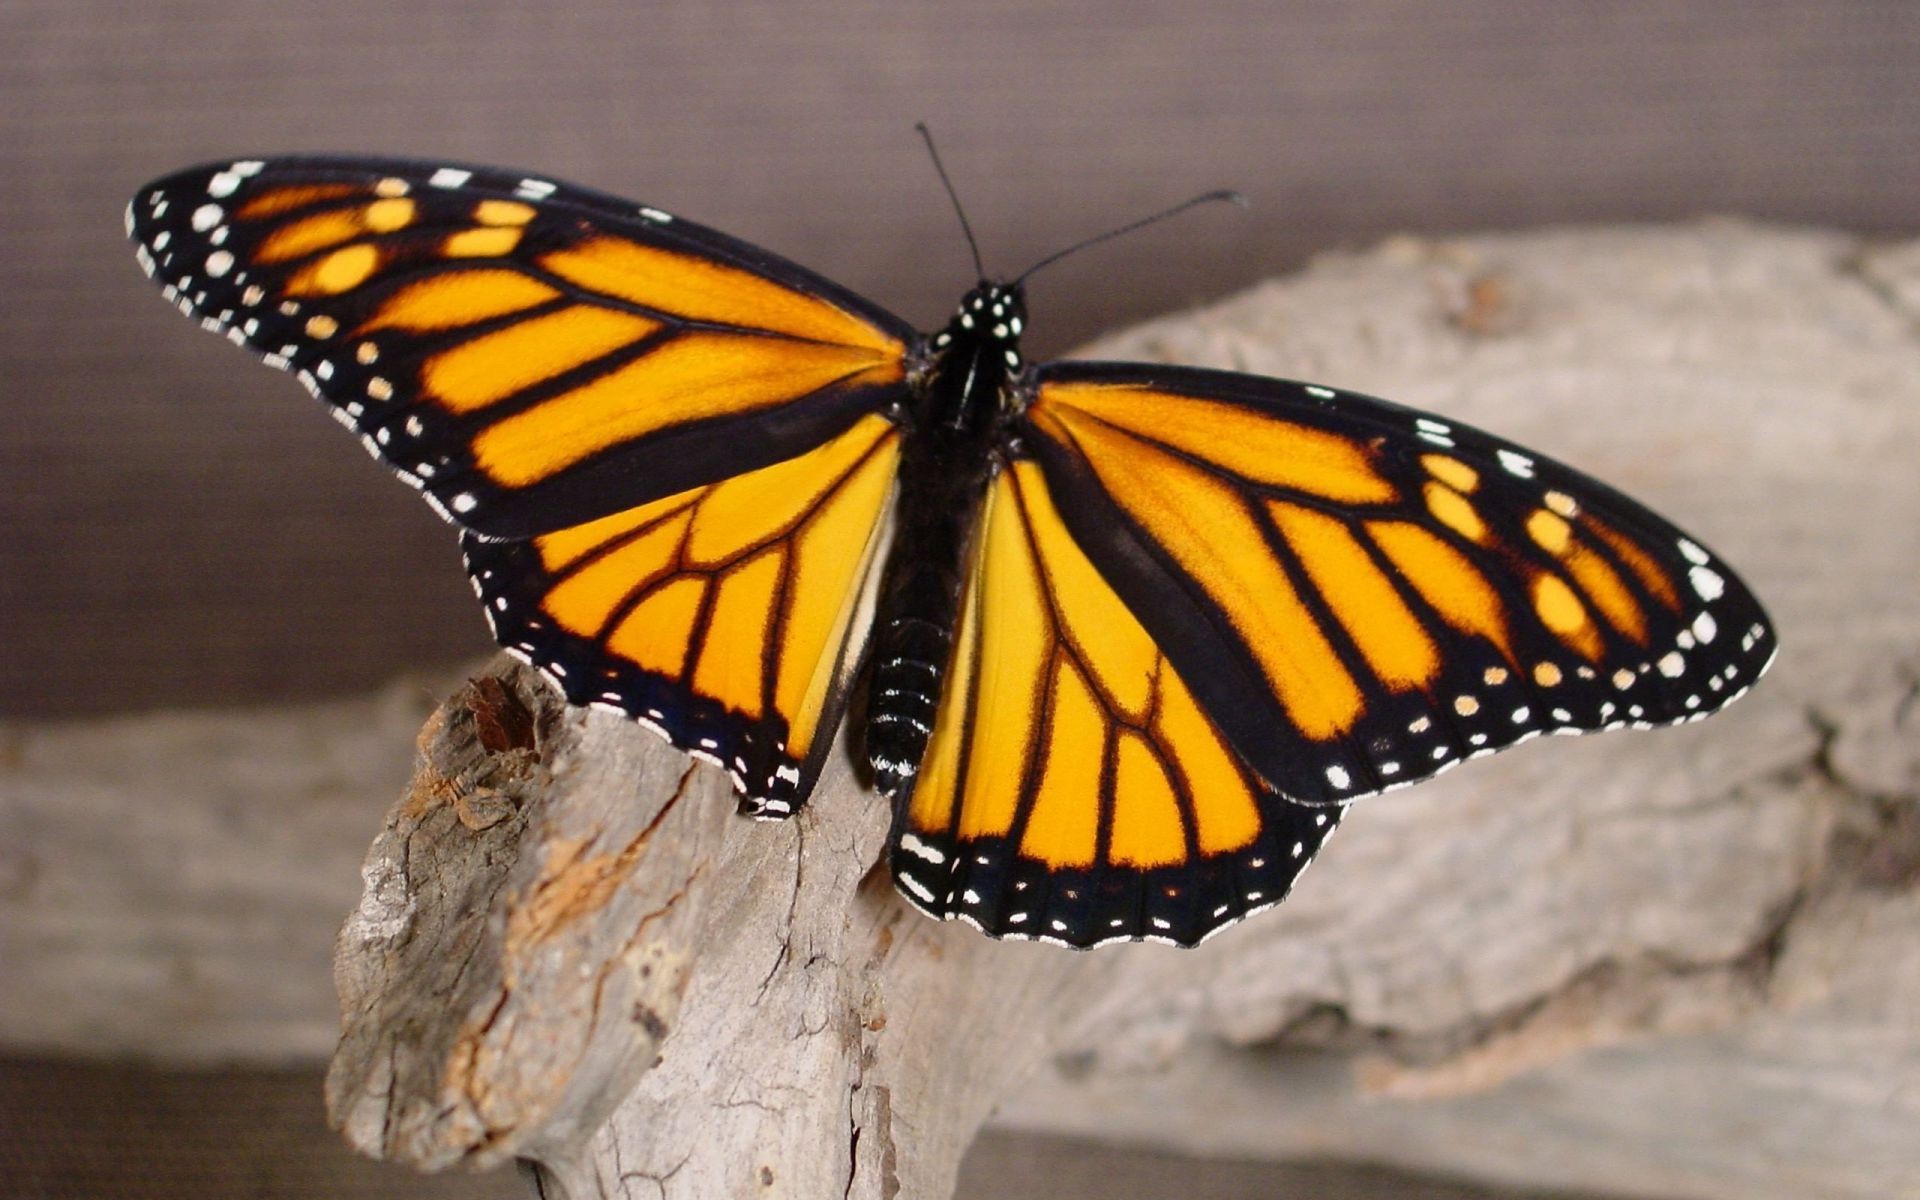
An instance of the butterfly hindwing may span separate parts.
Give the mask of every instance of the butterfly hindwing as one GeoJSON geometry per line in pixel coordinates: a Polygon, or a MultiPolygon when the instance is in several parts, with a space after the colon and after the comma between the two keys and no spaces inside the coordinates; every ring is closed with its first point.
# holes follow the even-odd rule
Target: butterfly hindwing
{"type": "Polygon", "coordinates": [[[893,871],[902,894],[928,913],[967,920],[994,936],[1033,937],[1082,946],[1146,937],[1190,946],[1214,930],[1280,901],[1338,821],[1339,808],[1295,805],[1268,789],[1233,753],[1184,680],[1068,534],[1037,464],[1016,460],[994,477],[982,512],[945,692],[922,768],[895,815],[893,871]]]}
{"type": "Polygon", "coordinates": [[[141,189],[127,215],[142,264],[183,311],[298,376],[366,446],[455,521],[488,537],[524,537],[571,525],[795,456],[901,397],[910,328],[849,292],[761,250],[647,207],[517,172],[383,160],[303,158],[236,162],[184,171],[141,189]]]}
{"type": "Polygon", "coordinates": [[[1470,428],[1353,393],[1251,376],[1147,365],[1066,363],[1044,366],[1020,430],[1058,499],[1064,523],[1175,665],[1191,680],[1201,703],[1257,772],[1293,800],[1330,804],[1412,782],[1537,734],[1674,723],[1707,715],[1746,690],[1770,660],[1775,640],[1758,602],[1732,572],[1698,543],[1635,502],[1563,465],[1470,428]]]}
{"type": "Polygon", "coordinates": [[[546,673],[572,702],[620,710],[730,773],[750,813],[787,817],[806,799],[832,742],[868,625],[866,616],[899,454],[899,433],[891,423],[876,414],[805,455],[523,542],[463,538],[468,569],[500,644],[546,673]]]}

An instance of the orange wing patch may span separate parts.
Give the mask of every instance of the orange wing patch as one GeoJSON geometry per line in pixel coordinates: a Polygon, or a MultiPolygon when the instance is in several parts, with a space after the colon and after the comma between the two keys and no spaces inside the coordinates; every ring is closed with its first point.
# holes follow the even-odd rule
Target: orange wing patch
{"type": "Polygon", "coordinates": [[[1367,533],[1401,575],[1448,624],[1461,632],[1484,637],[1509,661],[1515,660],[1504,604],[1496,591],[1465,555],[1428,529],[1407,521],[1377,520],[1365,522],[1367,533]]]}
{"type": "Polygon", "coordinates": [[[1255,414],[1238,405],[1171,393],[1159,388],[1093,383],[1048,383],[1041,408],[1080,433],[1096,422],[1139,441],[1155,442],[1201,459],[1252,483],[1299,491],[1328,500],[1349,503],[1385,503],[1396,498],[1396,489],[1378,470],[1364,447],[1352,439],[1307,425],[1255,414]]]}
{"type": "Polygon", "coordinates": [[[587,289],[684,320],[751,329],[867,351],[869,360],[900,356],[903,347],[873,326],[821,300],[799,293],[759,276],[712,261],[614,237],[601,237],[543,256],[540,263],[550,271],[587,289]]]}
{"type": "MultiPolygon", "coordinates": [[[[883,362],[864,349],[740,334],[698,332],[685,334],[579,385],[498,420],[474,439],[474,462],[492,481],[507,487],[529,487],[610,448],[679,426],[723,416],[740,416],[779,407],[834,384],[880,384],[900,378],[898,362],[883,362]]],[[[559,338],[542,329],[527,339],[532,345],[525,357],[553,374],[593,359],[596,341],[559,338]]],[[[607,313],[602,322],[629,321],[635,334],[649,323],[642,318],[607,313]]],[[[468,373],[484,389],[482,404],[500,400],[477,372],[468,373]]],[[[479,342],[464,349],[477,352],[479,342]]]]}

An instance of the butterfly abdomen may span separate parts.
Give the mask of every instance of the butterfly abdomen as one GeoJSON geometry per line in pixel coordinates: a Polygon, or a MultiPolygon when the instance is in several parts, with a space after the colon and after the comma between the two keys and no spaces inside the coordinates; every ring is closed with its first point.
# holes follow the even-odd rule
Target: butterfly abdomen
{"type": "Polygon", "coordinates": [[[932,731],[946,673],[965,574],[965,554],[973,517],[985,482],[984,455],[975,470],[952,471],[952,447],[910,445],[903,459],[896,535],[880,590],[866,725],[866,754],[882,794],[896,798],[915,775],[932,731]]]}

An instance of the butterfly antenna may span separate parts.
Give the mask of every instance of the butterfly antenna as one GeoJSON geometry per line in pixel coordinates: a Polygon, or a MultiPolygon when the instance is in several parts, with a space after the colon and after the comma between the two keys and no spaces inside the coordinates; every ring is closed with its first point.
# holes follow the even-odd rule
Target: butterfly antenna
{"type": "Polygon", "coordinates": [[[956,191],[946,171],[936,148],[928,126],[923,122],[917,122],[915,128],[924,140],[936,171],[952,202],[970,249],[978,278],[985,278],[986,274],[976,240],[956,191]]]}
{"type": "Polygon", "coordinates": [[[1045,257],[1022,272],[1013,283],[1020,284],[1037,271],[1082,250],[1138,230],[1179,214],[1189,209],[1205,203],[1224,201],[1246,209],[1250,203],[1242,193],[1231,190],[1216,190],[1196,196],[1164,210],[1084,240],[1045,257]]]}

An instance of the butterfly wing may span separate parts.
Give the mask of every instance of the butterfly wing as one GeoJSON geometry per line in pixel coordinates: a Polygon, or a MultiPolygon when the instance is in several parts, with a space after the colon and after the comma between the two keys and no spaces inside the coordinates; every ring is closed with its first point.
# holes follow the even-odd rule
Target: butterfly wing
{"type": "Polygon", "coordinates": [[[677,746],[727,769],[751,814],[784,818],[804,802],[824,764],[866,636],[898,458],[899,431],[882,416],[874,415],[804,455],[588,522],[518,541],[489,540],[470,533],[463,538],[467,566],[500,644],[547,674],[572,702],[624,711],[677,746]]]}
{"type": "Polygon", "coordinates": [[[136,194],[127,217],[141,263],[182,311],[300,378],[371,451],[457,523],[488,537],[517,538],[557,530],[811,451],[902,396],[909,327],[851,293],[757,248],[645,206],[512,171],[368,159],[301,158],[238,162],[192,169],[155,182],[136,194]]]}
{"type": "Polygon", "coordinates": [[[910,793],[897,798],[892,866],[898,890],[931,915],[967,920],[994,936],[1043,938],[1081,947],[1112,940],[1150,938],[1189,946],[1221,926],[1280,901],[1340,818],[1339,807],[1295,805],[1269,788],[1234,754],[1181,673],[1093,565],[1062,519],[1049,482],[1033,461],[1014,461],[993,478],[980,519],[947,682],[925,758],[910,793]]]}
{"type": "Polygon", "coordinates": [[[1334,803],[1416,781],[1542,732],[1571,732],[1696,720],[1742,694],[1768,664],[1776,644],[1764,611],[1735,574],[1699,543],[1634,501],[1563,465],[1465,426],[1349,392],[1227,373],[1131,364],[1057,363],[1042,369],[1020,433],[1055,493],[1065,527],[1175,666],[1239,755],[1280,792],[1301,803],[1334,803]]]}
{"type": "Polygon", "coordinates": [[[752,810],[784,816],[805,799],[837,722],[866,627],[861,611],[886,522],[898,436],[883,411],[903,397],[910,328],[862,299],[764,251],[648,207],[515,172],[381,160],[303,158],[228,163],[185,171],[141,189],[128,212],[140,262],[184,312],[299,377],[372,452],[463,528],[468,568],[501,644],[541,669],[574,701],[624,710],[680,747],[726,766],[752,810]]]}

